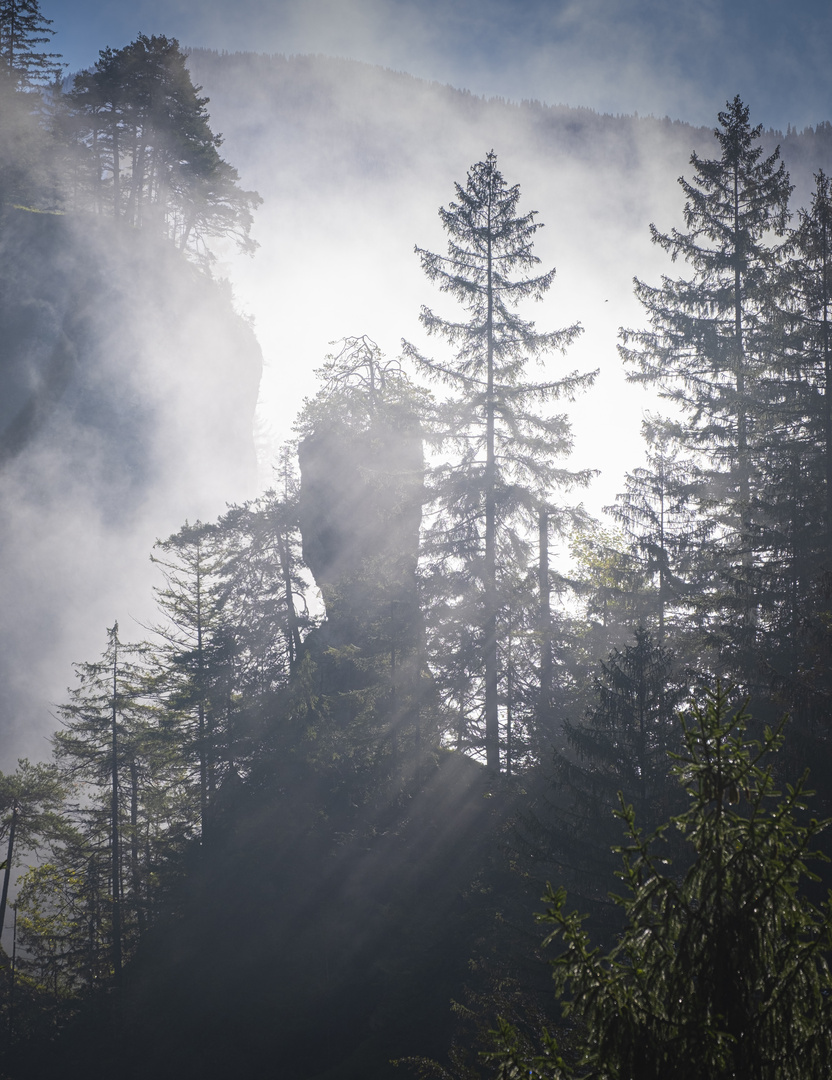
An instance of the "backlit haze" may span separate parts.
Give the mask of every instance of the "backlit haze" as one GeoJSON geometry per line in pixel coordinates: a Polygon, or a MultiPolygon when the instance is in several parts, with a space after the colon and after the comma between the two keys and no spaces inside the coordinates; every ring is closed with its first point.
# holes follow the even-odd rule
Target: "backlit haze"
{"type": "MultiPolygon", "coordinates": [[[[209,73],[196,66],[195,77],[211,98],[212,125],[225,134],[224,154],[265,198],[254,232],[262,247],[253,261],[232,258],[218,269],[233,281],[240,309],[253,316],[266,361],[260,412],[264,464],[288,430],[331,341],[349,334],[369,333],[389,356],[397,354],[402,336],[427,346],[417,319],[420,305],[441,306],[435,290],[422,276],[413,245],[445,251],[436,209],[453,197],[453,181],[464,182],[467,168],[492,148],[508,182],[522,185],[521,209],[536,209],[544,225],[537,248],[543,267],[557,266],[557,282],[546,301],[528,312],[543,330],[581,322],[586,332],[558,369],[602,369],[595,391],[571,408],[576,436],[573,466],[600,468],[602,475],[585,498],[597,510],[619,491],[622,472],[638,463],[640,414],[651,402],[639,391],[623,386],[615,348],[617,327],[642,321],[630,289],[634,274],[651,281],[670,264],[649,244],[649,221],[665,230],[680,222],[681,193],[672,180],[688,168],[689,145],[680,144],[675,161],[650,162],[652,132],[639,132],[634,161],[598,160],[588,169],[536,153],[520,115],[469,127],[452,140],[440,106],[416,145],[405,148],[412,167],[406,175],[394,150],[381,169],[358,152],[347,162],[328,154],[299,116],[293,131],[278,121],[269,129],[270,103],[255,80],[232,101],[212,87],[209,73]]],[[[831,116],[829,70],[822,50],[832,28],[829,5],[809,1],[785,7],[777,2],[700,2],[682,6],[647,0],[624,5],[613,0],[530,0],[509,4],[483,0],[290,0],[285,3],[146,0],[133,4],[86,0],[46,3],[42,10],[54,20],[55,42],[73,71],[93,63],[105,45],[121,46],[141,32],[177,36],[184,47],[283,54],[322,54],[359,60],[513,102],[531,99],[616,114],[664,116],[713,129],[718,111],[737,92],[750,104],[752,120],[776,128],[814,124],[831,116]]],[[[390,112],[389,102],[378,100],[379,122],[390,112]]]]}
{"type": "MultiPolygon", "coordinates": [[[[421,304],[454,317],[459,311],[424,278],[413,245],[444,253],[446,240],[436,210],[454,197],[454,184],[492,148],[507,182],[521,185],[520,211],[538,210],[540,269],[557,268],[556,282],[545,300],[523,312],[546,331],[581,322],[585,333],[564,358],[552,357],[531,377],[556,378],[570,371],[601,369],[595,388],[573,404],[563,403],[576,431],[571,468],[601,470],[591,490],[564,495],[598,513],[621,490],[624,473],[642,463],[641,417],[657,400],[625,382],[616,350],[617,328],[644,324],[631,292],[634,274],[650,282],[677,270],[650,242],[650,221],[664,231],[681,224],[682,195],[675,178],[690,173],[690,150],[714,156],[716,113],[738,92],[765,128],[805,127],[832,117],[826,48],[832,31],[832,9],[815,2],[784,4],[704,2],[679,7],[655,0],[498,3],[493,0],[361,0],[293,0],[289,2],[197,0],[42,0],[42,13],[53,20],[54,43],[72,72],[93,65],[101,48],[124,46],[140,33],[176,36],[184,49],[339,57],[351,63],[312,62],[316,100],[297,99],[286,62],[272,81],[252,60],[218,66],[195,50],[191,70],[210,98],[211,127],[224,133],[223,155],[239,170],[242,187],[257,189],[265,199],[252,233],[261,246],[253,260],[224,250],[214,273],[231,280],[238,309],[251,319],[265,359],[257,426],[261,487],[269,483],[271,466],[332,343],[347,335],[369,334],[389,357],[399,354],[402,337],[440,357],[445,345],[426,338],[418,319],[421,304]],[[600,131],[588,111],[567,142],[547,138],[546,115],[528,100],[651,118],[600,131]],[[487,106],[470,95],[504,98],[487,106]],[[664,117],[694,125],[694,129],[661,122],[664,117]]],[[[152,618],[148,553],[155,537],[175,530],[189,511],[167,504],[162,513],[143,519],[142,531],[103,578],[86,613],[80,610],[88,579],[78,575],[60,646],[39,658],[43,701],[17,720],[28,736],[5,752],[45,756],[41,731],[55,726],[47,703],[59,700],[71,678],[70,660],[92,659],[103,646],[104,627],[119,618],[125,636],[142,636],[141,622],[152,618]]],[[[254,494],[254,486],[217,483],[195,511],[207,518],[254,494]]],[[[795,207],[808,198],[809,173],[799,178],[795,207]]],[[[40,618],[52,621],[46,600],[40,618]]]]}

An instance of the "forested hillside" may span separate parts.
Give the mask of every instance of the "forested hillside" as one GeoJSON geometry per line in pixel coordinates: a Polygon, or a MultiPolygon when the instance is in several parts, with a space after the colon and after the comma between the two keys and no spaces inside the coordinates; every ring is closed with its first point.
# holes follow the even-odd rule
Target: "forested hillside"
{"type": "Polygon", "coordinates": [[[255,491],[257,472],[252,427],[263,358],[250,326],[235,313],[228,284],[210,280],[173,251],[153,223],[140,230],[102,201],[98,213],[77,155],[68,151],[66,112],[33,107],[34,91],[20,92],[3,83],[0,123],[0,194],[3,200],[0,245],[2,372],[0,456],[2,460],[2,588],[6,601],[0,621],[0,693],[4,718],[3,762],[12,763],[18,754],[42,757],[44,740],[54,728],[54,705],[66,688],[68,667],[79,650],[94,647],[102,625],[113,621],[112,609],[125,603],[138,618],[150,608],[142,599],[151,585],[146,552],[158,535],[166,535],[184,518],[217,514],[228,499],[255,491]]]}
{"type": "MultiPolygon", "coordinates": [[[[0,915],[10,930],[2,959],[3,1077],[207,1077],[284,1075],[295,1080],[371,1080],[397,1074],[448,1078],[825,1077],[832,1043],[832,921],[824,814],[832,803],[829,594],[832,589],[832,200],[829,125],[777,140],[736,96],[705,132],[667,121],[489,101],[385,71],[322,58],[184,56],[175,40],[141,35],[62,87],[7,49],[0,147],[4,426],[0,483],[8,603],[4,685],[22,699],[32,670],[53,671],[60,628],[98,625],[96,645],[75,652],[46,753],[0,775],[0,821],[6,849],[0,915]],[[265,492],[248,498],[252,412],[261,362],[255,337],[212,272],[231,242],[259,257],[273,320],[312,342],[346,297],[363,296],[354,314],[398,315],[400,270],[384,256],[406,233],[421,297],[392,354],[361,327],[345,326],[316,370],[265,492]],[[596,464],[575,453],[574,414],[604,387],[612,355],[629,394],[651,392],[645,416],[616,400],[597,410],[594,432],[612,443],[623,480],[602,522],[581,504],[596,464]],[[563,301],[541,227],[553,223],[527,199],[527,179],[549,198],[574,280],[563,301]],[[597,284],[622,288],[633,289],[624,329],[610,331],[597,284]],[[128,576],[143,542],[153,577],[137,621],[128,576]],[[309,309],[296,308],[272,271],[279,257],[312,296],[309,309]],[[221,144],[272,203],[254,229],[258,196],[218,151],[221,144]],[[543,904],[554,964],[550,973],[532,914],[543,904]],[[224,144],[188,69],[215,94],[224,144]],[[596,272],[595,296],[568,309],[596,272]],[[643,439],[641,465],[622,450],[643,439]]],[[[303,384],[311,344],[272,357],[288,400],[303,384]]]]}

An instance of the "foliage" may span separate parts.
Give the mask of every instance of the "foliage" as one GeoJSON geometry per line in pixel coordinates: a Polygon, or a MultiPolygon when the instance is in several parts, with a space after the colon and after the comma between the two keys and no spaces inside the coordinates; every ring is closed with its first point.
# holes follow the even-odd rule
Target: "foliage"
{"type": "Polygon", "coordinates": [[[386,357],[376,342],[367,335],[347,337],[331,344],[340,346],[337,352],[327,354],[324,364],[315,371],[320,387],[315,396],[306,400],[294,426],[301,439],[311,435],[323,425],[329,430],[334,426],[353,434],[369,431],[375,421],[383,416],[392,421],[398,414],[405,421],[414,414],[423,414],[430,409],[430,399],[426,391],[415,386],[404,371],[399,360],[386,357]]]}
{"type": "Polygon", "coordinates": [[[239,188],[237,171],[218,154],[222,138],[210,130],[206,99],[193,84],[177,39],[140,34],[135,41],[119,50],[104,49],[94,67],[78,74],[64,106],[70,116],[60,125],[81,154],[78,175],[73,187],[73,206],[105,214],[168,236],[180,250],[188,251],[205,266],[212,260],[208,240],[231,237],[243,251],[251,253],[257,248],[250,235],[254,210],[262,201],[257,193],[239,188]]]}
{"type": "Polygon", "coordinates": [[[16,89],[25,90],[46,84],[58,78],[64,66],[60,61],[60,54],[43,51],[40,47],[48,44],[54,34],[51,25],[53,20],[43,17],[38,0],[0,0],[0,81],[11,83],[16,89]]]}
{"type": "Polygon", "coordinates": [[[827,955],[832,944],[832,911],[827,903],[818,908],[801,891],[801,882],[817,878],[808,866],[824,823],[807,817],[805,777],[783,794],[775,790],[773,753],[782,745],[782,730],[767,729],[760,743],[747,739],[748,714],[731,708],[729,694],[719,684],[685,719],[683,748],[672,771],[688,797],[688,809],[646,837],[637,826],[634,809],[623,801],[619,815],[626,829],[626,842],[620,849],[625,895],[615,898],[627,921],[619,941],[607,952],[591,945],[580,914],[567,911],[565,890],[549,888],[544,922],[551,928],[546,943],[561,940],[565,950],[551,962],[554,984],[568,1022],[581,1030],[580,1053],[572,1063],[560,1058],[556,1042],[546,1035],[542,1054],[527,1056],[508,1027],[502,1030],[494,1059],[500,1078],[581,1076],[673,1080],[738,1077],[819,1078],[827,1074],[832,1031],[832,980],[827,955]],[[687,850],[687,862],[672,871],[662,850],[668,829],[679,830],[687,850]]]}
{"type": "Polygon", "coordinates": [[[655,606],[655,589],[642,560],[627,544],[625,536],[619,531],[603,528],[595,522],[590,522],[575,530],[570,539],[569,553],[573,565],[569,579],[577,604],[577,624],[572,646],[576,661],[579,655],[587,667],[591,667],[608,654],[611,646],[617,648],[624,646],[638,626],[648,624],[655,606]]]}
{"type": "Polygon", "coordinates": [[[533,253],[534,235],[541,226],[534,211],[518,215],[519,185],[509,186],[498,169],[496,155],[492,152],[469,170],[465,186],[456,183],[456,201],[438,211],[449,238],[446,257],[416,247],[427,277],[462,304],[467,317],[463,322],[450,321],[423,307],[420,318],[429,335],[442,335],[456,352],[450,364],[429,359],[405,341],[404,352],[422,374],[450,387],[454,395],[436,407],[430,434],[439,449],[451,448],[455,459],[435,469],[432,478],[436,541],[441,557],[460,567],[456,595],[448,598],[449,609],[465,610],[464,618],[476,627],[479,678],[484,680],[482,699],[485,756],[489,769],[500,770],[498,625],[500,572],[529,557],[523,528],[536,529],[538,513],[553,488],[587,483],[590,473],[569,473],[555,463],[571,449],[570,427],[566,416],[541,414],[540,406],[559,399],[569,399],[592,383],[594,376],[575,373],[554,381],[532,383],[526,379],[527,360],[565,349],[581,331],[578,325],[554,332],[540,332],[515,310],[523,300],[541,300],[553,283],[555,271],[529,276],[540,261],[533,253]]]}
{"type": "Polygon", "coordinates": [[[8,79],[0,78],[0,208],[12,205],[53,209],[60,204],[59,190],[60,184],[54,165],[54,143],[39,121],[38,107],[41,103],[40,94],[20,92],[8,79]]]}
{"type": "Polygon", "coordinates": [[[60,841],[66,829],[62,812],[67,791],[65,782],[53,764],[38,763],[33,765],[27,759],[19,759],[16,771],[10,774],[0,774],[0,845],[5,845],[5,856],[0,867],[3,871],[2,896],[0,900],[0,929],[4,929],[7,902],[13,866],[19,865],[24,857],[36,851],[42,851],[60,841]]]}
{"type": "Polygon", "coordinates": [[[628,643],[614,650],[596,667],[590,702],[583,717],[576,721],[564,720],[551,748],[551,764],[539,767],[531,792],[530,807],[518,822],[515,843],[524,872],[542,886],[547,878],[564,884],[588,912],[594,932],[608,935],[621,921],[610,898],[617,863],[611,853],[620,839],[620,827],[615,818],[620,792],[635,805],[641,824],[654,829],[679,803],[668,777],[669,753],[679,747],[681,732],[676,711],[685,689],[670,652],[657,644],[648,631],[640,627],[628,643]]]}
{"type": "Polygon", "coordinates": [[[631,550],[651,587],[639,620],[646,625],[654,625],[660,645],[664,642],[666,631],[675,629],[674,624],[683,632],[691,613],[693,586],[690,580],[695,568],[694,555],[712,529],[712,523],[700,520],[694,528],[690,504],[698,492],[700,481],[699,471],[691,461],[680,458],[659,418],[647,417],[642,425],[642,432],[649,446],[645,465],[626,474],[624,491],[617,495],[615,505],[604,508],[622,528],[631,545],[631,550]]]}
{"type": "MultiPolygon", "coordinates": [[[[802,413],[796,410],[791,422],[803,428],[800,452],[800,467],[824,482],[812,485],[807,517],[814,519],[811,538],[828,568],[832,565],[832,340],[830,328],[832,297],[832,180],[821,170],[815,175],[815,187],[810,208],[799,213],[792,270],[794,277],[794,306],[799,318],[796,364],[803,383],[803,393],[796,403],[803,406],[802,413]],[[818,544],[818,532],[823,540],[818,544]]],[[[807,552],[806,557],[811,559],[813,552],[807,552]]]]}
{"type": "MultiPolygon", "coordinates": [[[[107,646],[99,660],[76,665],[77,685],[70,690],[70,700],[58,709],[63,728],[54,735],[55,756],[64,776],[71,779],[76,790],[76,803],[69,809],[77,833],[73,843],[53,855],[53,860],[90,889],[88,901],[108,911],[106,947],[112,949],[112,967],[118,974],[123,956],[132,952],[154,914],[153,869],[173,834],[182,835],[182,809],[177,788],[181,785],[183,770],[172,754],[171,739],[157,724],[150,692],[147,646],[121,642],[117,623],[108,630],[107,646]]],[[[41,907],[46,884],[59,879],[43,879],[34,875],[41,907]]],[[[53,901],[56,910],[64,908],[64,902],[53,901]]]]}
{"type": "Polygon", "coordinates": [[[698,548],[699,588],[709,605],[713,641],[733,651],[735,668],[749,680],[756,658],[757,634],[780,600],[765,591],[767,561],[778,561],[773,549],[770,460],[781,460],[784,443],[790,447],[793,433],[784,424],[788,409],[790,319],[787,284],[789,178],[777,151],[765,157],[760,143],[761,125],[751,128],[748,109],[737,96],[720,113],[715,133],[721,156],[710,160],[692,154],[693,181],[679,179],[685,196],[684,217],[687,231],[673,230],[666,235],[651,225],[652,240],[674,259],[681,257],[693,271],[690,279],[664,277],[658,287],[636,280],[635,292],[650,320],[650,330],[622,330],[619,351],[631,368],[630,379],[656,385],[681,413],[685,422],[668,426],[668,432],[684,451],[683,457],[702,467],[702,482],[695,493],[698,513],[713,523],[707,542],[698,548]]]}

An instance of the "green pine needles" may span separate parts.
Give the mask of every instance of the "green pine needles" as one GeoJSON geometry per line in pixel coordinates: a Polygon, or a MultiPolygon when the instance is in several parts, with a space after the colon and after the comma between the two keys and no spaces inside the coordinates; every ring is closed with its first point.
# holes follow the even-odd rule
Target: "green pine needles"
{"type": "Polygon", "coordinates": [[[574,1052],[566,1061],[554,1038],[544,1033],[542,1053],[529,1052],[517,1031],[502,1022],[496,1051],[486,1056],[498,1065],[498,1077],[537,1080],[578,1077],[619,1080],[804,1080],[827,1078],[832,1047],[832,986],[828,958],[832,935],[832,909],[814,905],[800,891],[801,880],[818,881],[806,864],[821,857],[814,849],[818,833],[829,823],[807,818],[805,778],[782,794],[776,790],[771,756],[782,744],[781,730],[766,730],[761,742],[748,740],[745,709],[733,712],[727,691],[719,685],[684,720],[683,748],[672,770],[689,797],[689,809],[645,838],[639,831],[632,808],[621,803],[627,841],[620,849],[625,895],[615,898],[626,915],[626,930],[608,954],[590,945],[581,914],[567,911],[565,890],[548,890],[548,910],[540,919],[551,928],[546,943],[561,939],[565,949],[551,964],[574,1052]],[[673,867],[661,852],[671,825],[678,829],[691,859],[685,869],[673,867]]]}

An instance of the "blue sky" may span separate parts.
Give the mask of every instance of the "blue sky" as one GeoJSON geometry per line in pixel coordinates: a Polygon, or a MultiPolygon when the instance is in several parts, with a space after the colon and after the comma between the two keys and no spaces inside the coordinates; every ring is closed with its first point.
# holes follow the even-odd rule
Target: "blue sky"
{"type": "Polygon", "coordinates": [[[663,115],[711,126],[724,102],[738,93],[751,105],[752,118],[774,127],[804,126],[832,118],[832,66],[828,60],[832,31],[832,3],[822,0],[602,0],[278,0],[41,0],[43,15],[53,19],[54,45],[74,70],[94,63],[100,48],[125,44],[140,32],[177,36],[183,45],[282,53],[319,52],[351,57],[469,88],[475,92],[591,107],[603,111],[663,115]]]}

